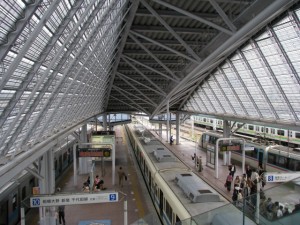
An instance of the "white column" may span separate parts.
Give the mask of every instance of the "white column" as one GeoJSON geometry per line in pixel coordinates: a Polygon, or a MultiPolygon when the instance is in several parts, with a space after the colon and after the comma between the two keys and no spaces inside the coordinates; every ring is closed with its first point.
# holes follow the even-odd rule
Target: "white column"
{"type": "Polygon", "coordinates": [[[77,148],[77,144],[74,144],[73,147],[73,171],[74,179],[73,177],[74,186],[78,185],[77,184],[77,156],[76,158],[77,154],[76,149],[77,148]]]}
{"type": "MultiPolygon", "coordinates": [[[[40,166],[41,164],[40,172],[41,176],[45,178],[43,180],[39,179],[39,183],[40,193],[43,194],[53,194],[55,190],[55,176],[54,159],[54,155],[52,149],[51,149],[44,154],[42,160],[40,160],[40,166]]],[[[40,210],[40,224],[43,225],[56,225],[56,212],[55,207],[41,207],[40,210]]]]}
{"type": "Polygon", "coordinates": [[[105,113],[101,116],[103,116],[103,130],[106,131],[107,131],[107,114],[105,113]]]}
{"type": "Polygon", "coordinates": [[[169,99],[167,102],[167,121],[166,130],[166,134],[167,136],[166,135],[167,142],[169,142],[169,138],[168,134],[169,128],[169,99]]]}
{"type": "MultiPolygon", "coordinates": [[[[81,174],[85,174],[89,173],[91,165],[91,157],[80,157],[79,160],[79,173],[81,174]]],[[[80,139],[82,143],[87,143],[87,124],[84,124],[81,129],[80,135],[80,139]]],[[[79,145],[79,147],[83,147],[81,146],[79,145]]]]}
{"type": "Polygon", "coordinates": [[[178,145],[180,142],[180,114],[178,111],[176,114],[176,144],[178,145]]]}

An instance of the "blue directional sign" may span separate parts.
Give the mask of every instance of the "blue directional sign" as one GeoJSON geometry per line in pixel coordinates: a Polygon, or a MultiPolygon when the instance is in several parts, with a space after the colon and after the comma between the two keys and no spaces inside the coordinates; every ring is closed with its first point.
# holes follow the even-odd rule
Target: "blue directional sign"
{"type": "Polygon", "coordinates": [[[115,194],[110,194],[109,196],[109,200],[112,201],[117,201],[117,195],[115,194]]]}
{"type": "Polygon", "coordinates": [[[31,198],[31,205],[35,207],[41,206],[40,205],[40,198],[31,198]]]}
{"type": "Polygon", "coordinates": [[[268,177],[267,181],[270,182],[272,182],[274,179],[272,175],[268,176],[268,177]]]}
{"type": "Polygon", "coordinates": [[[30,206],[33,207],[43,207],[52,206],[82,204],[102,203],[111,202],[118,202],[118,192],[101,192],[97,193],[83,193],[63,194],[45,195],[41,195],[35,196],[30,198],[30,206]]]}

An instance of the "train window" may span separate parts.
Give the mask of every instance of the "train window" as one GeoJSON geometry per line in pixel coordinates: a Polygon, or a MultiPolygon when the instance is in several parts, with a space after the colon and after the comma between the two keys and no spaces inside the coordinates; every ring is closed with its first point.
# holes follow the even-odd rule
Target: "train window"
{"type": "Polygon", "coordinates": [[[254,126],[252,125],[248,125],[248,129],[250,130],[254,130],[254,126]]]}
{"type": "Polygon", "coordinates": [[[213,123],[213,120],[210,120],[210,123],[213,123]]]}
{"type": "Polygon", "coordinates": [[[277,134],[281,136],[284,136],[284,130],[277,130],[277,134]]]}
{"type": "Polygon", "coordinates": [[[63,155],[63,161],[66,161],[67,159],[67,157],[68,155],[66,151],[63,155]]]}
{"type": "Polygon", "coordinates": [[[26,187],[25,185],[22,189],[22,193],[21,200],[23,201],[26,197],[26,187]]]}
{"type": "Polygon", "coordinates": [[[295,138],[300,138],[300,133],[296,132],[295,133],[295,138]]]}
{"type": "Polygon", "coordinates": [[[268,153],[268,163],[272,164],[276,164],[276,156],[273,154],[272,153],[268,153]]]}
{"type": "Polygon", "coordinates": [[[167,216],[170,222],[171,220],[172,222],[172,209],[170,205],[167,200],[165,201],[166,203],[165,211],[167,216]]]}
{"type": "Polygon", "coordinates": [[[31,180],[30,178],[29,185],[31,189],[35,186],[35,179],[33,177],[31,180]]]}
{"type": "Polygon", "coordinates": [[[265,128],[266,131],[264,132],[269,133],[269,128],[265,128]]]}
{"type": "Polygon", "coordinates": [[[206,118],[203,118],[203,122],[206,122],[206,118]]]}
{"type": "Polygon", "coordinates": [[[13,211],[17,209],[18,202],[17,201],[17,194],[14,194],[12,200],[12,209],[13,211]]]}
{"type": "Polygon", "coordinates": [[[181,221],[179,217],[176,215],[176,224],[181,221]]]}
{"type": "Polygon", "coordinates": [[[273,128],[271,128],[271,134],[275,134],[275,129],[273,128]]]}
{"type": "Polygon", "coordinates": [[[287,166],[287,158],[283,156],[276,156],[278,157],[278,161],[277,165],[281,167],[286,168],[287,166]]]}
{"type": "Polygon", "coordinates": [[[261,132],[264,132],[264,127],[261,127],[261,132]]]}
{"type": "Polygon", "coordinates": [[[261,127],[257,126],[256,125],[255,130],[259,132],[261,130],[259,128],[261,127]]]}

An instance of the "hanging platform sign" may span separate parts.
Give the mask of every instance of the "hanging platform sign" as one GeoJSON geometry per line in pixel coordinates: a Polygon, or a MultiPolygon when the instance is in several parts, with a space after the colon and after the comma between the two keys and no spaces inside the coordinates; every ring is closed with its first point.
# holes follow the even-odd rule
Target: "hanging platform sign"
{"type": "Polygon", "coordinates": [[[79,148],[79,157],[110,157],[111,155],[111,149],[109,148],[79,148]]]}
{"type": "Polygon", "coordinates": [[[226,151],[237,151],[241,150],[241,146],[239,144],[237,145],[222,145],[220,146],[220,150],[221,152],[226,151]]]}
{"type": "Polygon", "coordinates": [[[87,193],[83,194],[63,195],[64,194],[56,195],[47,195],[35,196],[30,198],[30,206],[33,207],[45,207],[52,206],[69,205],[86,204],[101,203],[114,202],[118,202],[118,192],[109,192],[105,193],[101,192],[102,193],[87,193]]]}

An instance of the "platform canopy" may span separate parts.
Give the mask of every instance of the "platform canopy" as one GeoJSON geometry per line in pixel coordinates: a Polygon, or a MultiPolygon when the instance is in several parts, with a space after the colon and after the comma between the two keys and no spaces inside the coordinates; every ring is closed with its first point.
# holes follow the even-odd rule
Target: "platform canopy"
{"type": "Polygon", "coordinates": [[[30,146],[52,137],[60,131],[73,129],[80,124],[103,113],[144,113],[151,118],[166,113],[168,105],[171,112],[180,112],[188,114],[202,114],[230,120],[258,121],[275,125],[282,125],[288,128],[299,129],[300,105],[300,68],[299,1],[289,0],[94,0],[2,0],[0,7],[0,159],[13,152],[21,153],[30,146]]]}

